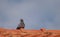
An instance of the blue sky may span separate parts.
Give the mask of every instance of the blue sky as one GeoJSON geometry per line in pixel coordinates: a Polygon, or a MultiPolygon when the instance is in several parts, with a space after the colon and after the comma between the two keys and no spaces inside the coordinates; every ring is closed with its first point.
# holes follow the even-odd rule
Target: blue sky
{"type": "Polygon", "coordinates": [[[0,0],[0,27],[10,29],[14,29],[18,26],[19,22],[20,19],[23,18],[26,26],[25,25],[25,29],[38,29],[42,28],[51,29],[60,29],[60,0],[0,0]]]}

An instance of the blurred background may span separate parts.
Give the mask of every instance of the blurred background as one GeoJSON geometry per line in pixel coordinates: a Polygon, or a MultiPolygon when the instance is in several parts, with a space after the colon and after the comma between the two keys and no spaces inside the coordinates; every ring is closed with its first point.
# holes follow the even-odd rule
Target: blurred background
{"type": "Polygon", "coordinates": [[[60,31],[60,0],[0,0],[0,28],[14,29],[18,26],[19,23],[21,18],[24,19],[25,25],[25,29],[37,29],[38,30],[42,28],[51,29],[52,31],[52,29],[54,30],[58,30],[59,29],[60,31]]]}

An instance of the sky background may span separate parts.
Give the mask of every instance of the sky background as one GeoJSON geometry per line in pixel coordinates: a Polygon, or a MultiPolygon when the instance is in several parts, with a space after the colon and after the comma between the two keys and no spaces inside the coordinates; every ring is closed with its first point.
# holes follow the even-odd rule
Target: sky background
{"type": "Polygon", "coordinates": [[[14,29],[16,29],[16,28],[18,25],[21,18],[23,18],[25,23],[25,29],[39,29],[43,28],[50,29],[55,29],[55,30],[59,29],[60,31],[60,0],[0,0],[0,28],[14,29]]]}

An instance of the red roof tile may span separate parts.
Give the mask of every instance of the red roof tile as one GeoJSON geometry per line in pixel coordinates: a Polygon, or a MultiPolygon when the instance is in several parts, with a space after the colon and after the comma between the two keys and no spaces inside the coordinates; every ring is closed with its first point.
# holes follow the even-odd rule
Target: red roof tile
{"type": "Polygon", "coordinates": [[[9,29],[11,30],[8,29],[0,28],[0,37],[60,37],[60,30],[48,30],[44,29],[36,30],[25,30],[23,29],[19,30],[9,29]]]}

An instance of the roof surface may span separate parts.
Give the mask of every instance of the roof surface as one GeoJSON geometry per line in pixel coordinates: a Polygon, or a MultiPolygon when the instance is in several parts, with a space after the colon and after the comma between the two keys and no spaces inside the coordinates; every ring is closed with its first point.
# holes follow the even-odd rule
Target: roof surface
{"type": "Polygon", "coordinates": [[[31,30],[19,29],[20,30],[12,29],[8,29],[0,28],[0,37],[60,37],[60,30],[48,30],[44,29],[36,30],[31,30]]]}

